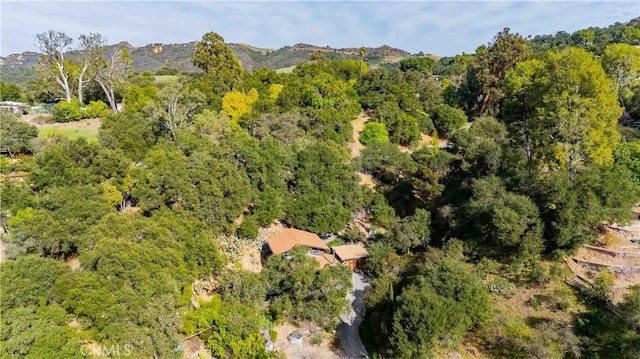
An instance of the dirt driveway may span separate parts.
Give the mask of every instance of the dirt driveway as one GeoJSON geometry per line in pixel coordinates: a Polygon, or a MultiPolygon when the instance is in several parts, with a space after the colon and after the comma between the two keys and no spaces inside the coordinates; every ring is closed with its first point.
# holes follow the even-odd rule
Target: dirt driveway
{"type": "Polygon", "coordinates": [[[351,303],[351,310],[341,316],[341,322],[338,328],[338,335],[340,346],[343,352],[343,358],[367,358],[367,353],[359,335],[359,326],[363,319],[365,310],[364,297],[370,286],[367,279],[362,275],[354,272],[352,275],[352,282],[353,286],[352,291],[348,293],[347,298],[351,303]]]}

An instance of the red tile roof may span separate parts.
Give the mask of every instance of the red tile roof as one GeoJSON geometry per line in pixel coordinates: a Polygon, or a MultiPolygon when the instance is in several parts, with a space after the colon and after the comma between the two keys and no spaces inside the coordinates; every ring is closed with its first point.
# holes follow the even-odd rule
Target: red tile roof
{"type": "Polygon", "coordinates": [[[292,228],[283,231],[271,237],[266,241],[272,253],[276,254],[280,254],[288,251],[296,245],[300,245],[328,251],[329,247],[321,240],[319,236],[313,233],[292,228]]]}

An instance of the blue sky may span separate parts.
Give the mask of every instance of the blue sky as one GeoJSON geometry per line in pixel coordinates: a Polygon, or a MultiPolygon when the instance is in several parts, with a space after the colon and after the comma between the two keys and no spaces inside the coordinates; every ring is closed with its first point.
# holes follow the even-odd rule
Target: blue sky
{"type": "Polygon", "coordinates": [[[301,43],[337,47],[379,46],[385,44],[415,53],[420,51],[441,55],[452,55],[463,52],[472,53],[479,45],[488,43],[496,33],[506,26],[523,35],[552,34],[562,30],[570,32],[591,26],[603,27],[618,22],[625,22],[640,15],[640,0],[628,1],[407,1],[400,2],[372,1],[290,1],[286,2],[264,1],[241,2],[237,1],[82,1],[63,2],[10,1],[0,0],[0,54],[4,56],[25,51],[34,51],[33,39],[35,34],[52,29],[63,31],[76,39],[81,33],[98,32],[106,36],[110,44],[126,40],[135,46],[143,46],[150,43],[175,43],[199,40],[205,32],[214,31],[223,36],[227,42],[241,42],[261,47],[274,48],[301,43]]]}

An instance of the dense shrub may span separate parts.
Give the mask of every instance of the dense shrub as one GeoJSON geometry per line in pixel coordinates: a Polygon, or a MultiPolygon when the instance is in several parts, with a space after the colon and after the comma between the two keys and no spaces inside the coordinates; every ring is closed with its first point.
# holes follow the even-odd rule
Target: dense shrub
{"type": "Polygon", "coordinates": [[[103,117],[107,115],[109,111],[108,105],[101,101],[91,101],[86,107],[83,112],[82,118],[94,118],[103,117]]]}
{"type": "Polygon", "coordinates": [[[159,69],[154,73],[159,76],[173,75],[177,75],[179,74],[179,70],[175,68],[168,67],[164,67],[160,69],[159,69]]]}
{"type": "Polygon", "coordinates": [[[83,117],[83,112],[80,108],[80,104],[77,98],[73,98],[71,102],[61,101],[53,107],[52,112],[53,117],[56,122],[69,122],[79,120],[83,117]]]}
{"type": "Polygon", "coordinates": [[[431,118],[428,114],[425,114],[418,117],[417,116],[418,125],[420,132],[426,134],[432,134],[434,130],[435,132],[435,127],[431,118]]]}
{"type": "Polygon", "coordinates": [[[443,104],[436,108],[433,121],[438,133],[444,135],[448,136],[454,131],[463,127],[467,120],[467,117],[463,111],[459,109],[443,104]]]}
{"type": "Polygon", "coordinates": [[[258,235],[258,225],[256,219],[253,217],[247,217],[239,227],[236,232],[238,237],[243,238],[255,239],[258,235]]]}
{"type": "Polygon", "coordinates": [[[401,113],[396,120],[396,125],[394,130],[391,136],[391,142],[406,146],[410,146],[414,144],[419,140],[420,136],[419,126],[416,118],[412,116],[405,113],[401,113]]]}
{"type": "Polygon", "coordinates": [[[364,128],[360,135],[360,143],[367,145],[373,143],[389,142],[389,135],[387,131],[386,127],[384,123],[374,122],[369,122],[364,125],[364,128]]]}
{"type": "Polygon", "coordinates": [[[82,110],[79,100],[77,98],[73,98],[71,102],[63,101],[58,102],[53,108],[51,112],[53,116],[54,121],[59,122],[69,122],[89,118],[105,117],[109,111],[108,105],[101,101],[92,101],[82,110]]]}

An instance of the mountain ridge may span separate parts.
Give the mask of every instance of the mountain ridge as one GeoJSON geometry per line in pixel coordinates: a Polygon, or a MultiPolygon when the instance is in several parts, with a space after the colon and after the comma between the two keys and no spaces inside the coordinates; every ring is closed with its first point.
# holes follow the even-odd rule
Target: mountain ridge
{"type": "MultiPolygon", "coordinates": [[[[324,47],[302,43],[282,47],[278,49],[272,49],[256,47],[245,43],[227,43],[227,45],[242,64],[245,69],[250,71],[261,68],[278,69],[290,67],[309,60],[310,55],[317,51],[322,52],[327,59],[350,58],[360,58],[359,47],[340,48],[324,47]]],[[[192,64],[192,57],[196,47],[197,41],[182,43],[150,43],[143,46],[135,46],[125,40],[118,43],[106,46],[105,54],[109,54],[115,46],[123,46],[129,50],[133,60],[132,71],[156,71],[164,67],[176,68],[182,72],[196,72],[200,70],[192,64]]],[[[27,51],[19,54],[13,54],[0,58],[0,69],[3,81],[22,83],[37,78],[36,68],[39,53],[31,51],[27,51]]],[[[378,47],[366,47],[365,61],[371,65],[376,65],[382,63],[396,62],[413,55],[407,51],[386,45],[382,45],[378,47]]],[[[78,56],[78,50],[72,50],[65,53],[70,59],[78,56]]]]}

